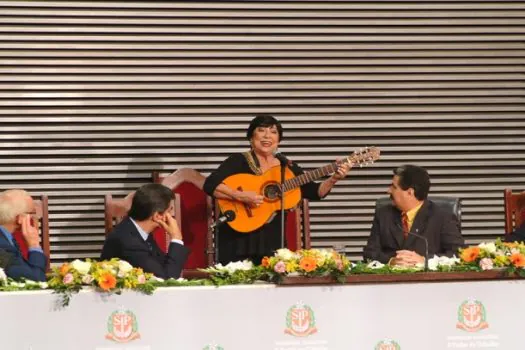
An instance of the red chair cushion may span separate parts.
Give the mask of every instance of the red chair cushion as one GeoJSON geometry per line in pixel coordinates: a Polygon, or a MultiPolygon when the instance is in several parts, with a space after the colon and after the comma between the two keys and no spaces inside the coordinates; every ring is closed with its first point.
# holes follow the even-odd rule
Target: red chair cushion
{"type": "Polygon", "coordinates": [[[152,234],[155,241],[161,250],[165,253],[167,253],[166,231],[163,228],[159,227],[158,227],[150,234],[152,234]]]}
{"type": "Polygon", "coordinates": [[[189,269],[203,268],[207,267],[207,257],[206,253],[207,245],[208,226],[207,207],[207,194],[191,183],[187,182],[183,182],[173,191],[181,196],[181,210],[182,232],[184,240],[184,244],[190,249],[190,254],[184,268],[189,269]]]}

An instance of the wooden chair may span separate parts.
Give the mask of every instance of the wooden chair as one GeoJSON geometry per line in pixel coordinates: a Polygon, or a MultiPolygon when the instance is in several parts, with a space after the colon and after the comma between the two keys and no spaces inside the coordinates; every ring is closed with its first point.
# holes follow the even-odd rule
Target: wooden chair
{"type": "Polygon", "coordinates": [[[184,240],[184,244],[191,250],[183,273],[184,277],[198,277],[198,272],[196,269],[213,265],[215,260],[214,255],[214,249],[213,236],[212,232],[208,229],[214,220],[214,215],[212,201],[211,197],[207,196],[203,189],[205,177],[196,170],[188,168],[182,168],[166,176],[161,176],[157,171],[152,174],[153,182],[162,184],[172,189],[181,198],[180,203],[180,208],[182,219],[181,224],[181,228],[184,240]]]}
{"type": "MultiPolygon", "coordinates": [[[[125,217],[126,217],[131,205],[134,193],[134,191],[125,197],[115,200],[111,194],[106,194],[104,203],[105,223],[105,235],[109,234],[113,228],[113,226],[117,224],[125,217]]],[[[172,238],[161,227],[152,232],[154,238],[159,247],[163,252],[167,252],[167,249],[172,238]]],[[[175,209],[173,214],[180,227],[181,223],[180,200],[180,196],[176,194],[174,201],[174,207],[175,209]]]]}
{"type": "Polygon", "coordinates": [[[301,249],[311,249],[310,223],[309,200],[303,199],[300,205],[296,208],[289,211],[286,220],[286,228],[287,248],[294,251],[301,249]]]}
{"type": "MultiPolygon", "coordinates": [[[[47,258],[47,268],[49,271],[50,263],[50,240],[49,225],[48,202],[48,198],[46,195],[42,195],[37,199],[33,200],[35,208],[35,212],[34,217],[39,223],[40,232],[41,236],[41,246],[44,253],[47,258]]],[[[13,236],[16,240],[20,248],[22,255],[26,260],[28,256],[28,247],[22,235],[22,233],[17,231],[13,233],[13,236]]]]}
{"type": "Polygon", "coordinates": [[[504,199],[505,221],[505,230],[506,236],[512,232],[518,227],[522,225],[525,221],[525,191],[518,193],[513,193],[511,189],[504,189],[504,199]]]}

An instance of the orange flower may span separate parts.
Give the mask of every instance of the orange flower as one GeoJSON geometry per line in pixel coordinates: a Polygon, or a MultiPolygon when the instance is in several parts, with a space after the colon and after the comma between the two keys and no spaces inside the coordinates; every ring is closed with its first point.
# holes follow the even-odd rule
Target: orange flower
{"type": "Polygon", "coordinates": [[[70,267],[69,263],[65,263],[61,266],[60,267],[59,271],[62,276],[64,276],[70,271],[71,267],[70,267]]]}
{"type": "Polygon", "coordinates": [[[264,257],[261,262],[262,266],[265,267],[265,268],[270,266],[270,259],[268,257],[264,257]]]}
{"type": "Polygon", "coordinates": [[[303,257],[300,262],[300,266],[304,271],[309,272],[314,271],[317,265],[317,264],[315,259],[311,257],[303,257]]]}
{"type": "Polygon", "coordinates": [[[525,267],[525,256],[519,253],[515,253],[510,256],[510,260],[512,264],[516,267],[525,267]]]}
{"type": "Polygon", "coordinates": [[[99,285],[102,290],[107,291],[113,288],[115,288],[117,282],[115,277],[110,273],[107,272],[102,274],[98,280],[99,285]]]}
{"type": "Polygon", "coordinates": [[[469,247],[463,250],[461,254],[461,259],[466,262],[471,262],[475,261],[478,257],[480,253],[480,248],[476,246],[477,247],[469,247]]]}
{"type": "Polygon", "coordinates": [[[519,243],[517,242],[505,242],[502,244],[506,247],[511,248],[515,248],[519,246],[519,243]]]}

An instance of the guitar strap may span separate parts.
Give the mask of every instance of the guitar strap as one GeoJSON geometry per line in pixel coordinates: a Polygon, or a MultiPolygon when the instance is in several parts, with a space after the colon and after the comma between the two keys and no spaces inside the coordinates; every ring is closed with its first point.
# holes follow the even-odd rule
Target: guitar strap
{"type": "Polygon", "coordinates": [[[262,175],[262,172],[260,168],[258,160],[253,152],[254,151],[247,151],[243,153],[243,155],[247,161],[248,164],[253,173],[257,175],[262,175]]]}

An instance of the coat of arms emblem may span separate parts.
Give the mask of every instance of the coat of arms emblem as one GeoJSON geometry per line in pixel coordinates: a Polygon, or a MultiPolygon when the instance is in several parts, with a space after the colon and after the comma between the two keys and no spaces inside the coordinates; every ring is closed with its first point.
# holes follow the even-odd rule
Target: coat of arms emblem
{"type": "Polygon", "coordinates": [[[288,310],[286,318],[286,326],[285,333],[298,337],[305,337],[317,332],[317,328],[315,326],[315,316],[313,310],[309,306],[302,303],[297,303],[288,310]]]}
{"type": "Polygon", "coordinates": [[[131,341],[135,339],[139,339],[140,335],[138,332],[138,325],[136,317],[132,311],[128,310],[117,310],[112,313],[108,318],[107,327],[108,332],[106,335],[106,339],[112,340],[116,342],[122,343],[126,343],[131,341]]]}
{"type": "Polygon", "coordinates": [[[375,346],[374,350],[399,350],[401,349],[400,345],[396,342],[391,340],[384,340],[380,342],[375,346]]]}
{"type": "Polygon", "coordinates": [[[466,300],[459,306],[458,311],[458,322],[456,326],[458,328],[464,330],[468,332],[476,332],[483,329],[488,328],[488,324],[486,321],[486,312],[485,308],[481,302],[476,300],[466,300]]]}

